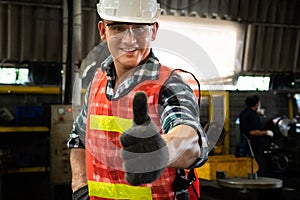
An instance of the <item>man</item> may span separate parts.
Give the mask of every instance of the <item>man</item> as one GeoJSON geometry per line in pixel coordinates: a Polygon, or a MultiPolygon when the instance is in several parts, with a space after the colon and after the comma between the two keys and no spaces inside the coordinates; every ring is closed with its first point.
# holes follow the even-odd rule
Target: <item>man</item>
{"type": "Polygon", "coordinates": [[[198,167],[206,161],[208,153],[207,139],[200,124],[198,102],[193,91],[183,80],[180,75],[180,71],[161,65],[153,53],[150,45],[155,39],[159,26],[157,20],[160,13],[159,4],[154,0],[100,0],[97,9],[101,19],[98,25],[101,40],[106,42],[111,55],[105,60],[97,71],[93,80],[87,91],[84,106],[80,114],[74,123],[68,144],[71,150],[70,155],[72,178],[73,199],[153,199],[160,200],[174,199],[175,195],[177,199],[194,199],[199,198],[199,185],[194,184],[199,180],[191,173],[188,180],[182,179],[185,174],[183,169],[189,169],[192,173],[194,167],[198,167]],[[193,189],[197,191],[196,195],[192,193],[193,189]],[[189,187],[191,184],[194,188],[189,187]]]}
{"type": "Polygon", "coordinates": [[[247,145],[247,140],[250,140],[250,144],[253,150],[254,156],[259,166],[258,175],[263,176],[266,171],[266,165],[264,156],[264,152],[266,145],[266,140],[265,136],[273,137],[274,133],[270,130],[262,130],[262,127],[259,115],[257,111],[260,106],[260,98],[256,95],[250,95],[245,99],[246,108],[239,114],[240,126],[240,132],[241,136],[240,137],[241,141],[240,156],[251,156],[251,152],[248,143],[247,145]]]}

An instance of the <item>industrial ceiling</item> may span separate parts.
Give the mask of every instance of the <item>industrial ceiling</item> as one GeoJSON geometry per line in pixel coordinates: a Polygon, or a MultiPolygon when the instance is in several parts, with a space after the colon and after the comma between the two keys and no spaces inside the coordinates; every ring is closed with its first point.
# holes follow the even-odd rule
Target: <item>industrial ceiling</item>
{"type": "MultiPolygon", "coordinates": [[[[50,1],[42,0],[0,0],[0,59],[2,62],[15,61],[20,63],[28,60],[32,61],[66,63],[68,58],[67,53],[67,46],[72,44],[72,58],[73,68],[76,68],[94,46],[99,43],[99,38],[97,30],[97,24],[98,18],[95,7],[97,0],[54,0],[50,1]],[[67,33],[72,29],[72,35],[67,33]],[[74,40],[69,40],[71,36],[74,40]]],[[[212,19],[222,21],[234,21],[245,25],[245,39],[243,53],[242,69],[241,74],[248,74],[252,75],[257,74],[264,75],[275,74],[292,74],[298,78],[297,74],[300,73],[300,15],[298,11],[300,10],[300,0],[294,0],[177,0],[160,0],[163,15],[191,16],[195,17],[212,19]]]]}

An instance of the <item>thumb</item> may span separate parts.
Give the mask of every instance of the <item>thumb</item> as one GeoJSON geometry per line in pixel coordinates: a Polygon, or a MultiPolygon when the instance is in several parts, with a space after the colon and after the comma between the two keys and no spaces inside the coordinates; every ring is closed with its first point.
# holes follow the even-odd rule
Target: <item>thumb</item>
{"type": "Polygon", "coordinates": [[[147,98],[144,92],[137,92],[134,97],[133,102],[133,120],[136,125],[140,125],[149,120],[150,120],[150,116],[149,118],[148,114],[147,98]]]}

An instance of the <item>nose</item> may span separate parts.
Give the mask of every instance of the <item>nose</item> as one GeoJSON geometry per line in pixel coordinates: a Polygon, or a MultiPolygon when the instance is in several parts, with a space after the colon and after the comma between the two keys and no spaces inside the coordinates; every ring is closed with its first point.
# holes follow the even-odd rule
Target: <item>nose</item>
{"type": "Polygon", "coordinates": [[[131,44],[136,42],[136,36],[134,32],[132,27],[129,27],[125,30],[127,31],[124,31],[122,39],[122,43],[123,42],[131,44]]]}

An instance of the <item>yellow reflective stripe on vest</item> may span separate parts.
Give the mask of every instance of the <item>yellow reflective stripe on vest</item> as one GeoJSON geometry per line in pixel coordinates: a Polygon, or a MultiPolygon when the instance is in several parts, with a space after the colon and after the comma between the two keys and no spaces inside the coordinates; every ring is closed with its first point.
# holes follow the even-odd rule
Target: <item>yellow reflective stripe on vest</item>
{"type": "Polygon", "coordinates": [[[120,184],[106,183],[102,182],[88,181],[88,185],[89,193],[90,196],[100,197],[104,198],[128,200],[152,200],[151,187],[132,186],[124,184],[120,184]]]}
{"type": "Polygon", "coordinates": [[[132,127],[132,120],[113,116],[94,115],[90,115],[90,129],[96,130],[109,131],[113,132],[117,132],[121,133],[127,130],[132,127]]]}

